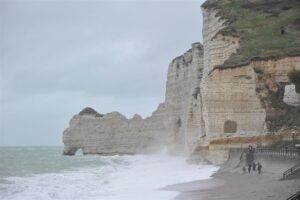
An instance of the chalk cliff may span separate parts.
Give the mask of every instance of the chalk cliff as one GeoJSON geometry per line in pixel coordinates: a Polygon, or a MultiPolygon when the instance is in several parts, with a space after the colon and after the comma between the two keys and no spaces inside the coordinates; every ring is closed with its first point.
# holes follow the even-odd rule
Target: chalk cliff
{"type": "Polygon", "coordinates": [[[192,48],[182,55],[174,59],[169,65],[166,89],[166,95],[165,99],[167,123],[168,145],[170,151],[177,152],[186,153],[190,151],[197,140],[197,138],[201,137],[201,109],[200,84],[202,78],[203,68],[203,46],[199,43],[192,44],[192,48]]]}
{"type": "Polygon", "coordinates": [[[155,112],[149,118],[143,119],[139,115],[135,115],[132,119],[128,119],[118,112],[114,112],[103,115],[99,114],[91,108],[86,108],[72,118],[68,128],[63,132],[64,152],[65,155],[74,155],[78,149],[82,149],[83,154],[121,154],[152,153],[162,149],[166,139],[165,134],[165,128],[164,121],[165,117],[164,104],[160,104],[155,112]],[[90,110],[90,112],[86,112],[86,110],[90,110]]]}
{"type": "Polygon", "coordinates": [[[228,149],[232,147],[242,147],[249,144],[256,145],[265,145],[276,141],[300,138],[300,75],[300,28],[297,27],[300,19],[300,2],[295,0],[288,0],[291,6],[287,8],[286,3],[281,0],[271,0],[246,1],[239,0],[227,1],[209,0],[202,6],[203,20],[203,45],[199,43],[192,44],[192,48],[182,55],[174,59],[169,65],[167,78],[165,102],[161,104],[151,117],[144,119],[137,115],[131,119],[127,119],[119,113],[115,112],[104,115],[99,114],[89,108],[82,111],[71,119],[69,127],[64,132],[65,155],[73,155],[79,147],[87,154],[94,153],[110,154],[115,153],[144,153],[157,151],[165,146],[173,153],[198,156],[214,163],[220,163],[228,158],[228,149]],[[288,31],[284,36],[276,32],[282,25],[283,18],[288,31]],[[274,22],[270,26],[266,20],[270,18],[274,22]]]}
{"type": "MultiPolygon", "coordinates": [[[[283,135],[276,137],[276,131],[279,135],[281,129],[295,127],[299,127],[300,123],[299,106],[299,93],[295,90],[296,86],[288,77],[288,72],[295,71],[300,72],[299,46],[281,47],[277,49],[276,41],[270,44],[261,40],[261,35],[251,37],[264,27],[252,27],[257,19],[255,15],[260,15],[268,24],[269,13],[265,11],[260,12],[260,9],[267,9],[271,12],[280,8],[282,13],[278,13],[277,19],[272,19],[275,24],[279,18],[287,12],[284,6],[286,2],[280,1],[263,1],[265,0],[247,2],[238,0],[232,1],[217,1],[209,0],[202,6],[204,25],[203,31],[204,67],[200,89],[202,100],[202,113],[204,125],[200,132],[206,136],[198,140],[198,145],[192,153],[201,155],[215,163],[220,163],[228,159],[228,148],[245,146],[250,144],[254,145],[265,145],[283,139],[292,139],[291,135],[283,135]],[[261,50],[254,52],[249,44],[258,42],[265,43],[261,50]],[[287,49],[295,48],[292,55],[287,49]],[[241,16],[240,12],[248,16],[241,16]],[[242,23],[248,23],[246,27],[242,23]],[[235,10],[237,6],[239,10],[235,10]]],[[[284,40],[282,35],[275,33],[277,27],[280,31],[280,23],[268,27],[279,40],[284,40]]],[[[295,12],[295,18],[299,18],[299,2],[289,1],[297,7],[293,12],[289,9],[291,13],[295,12]]],[[[292,137],[299,137],[299,130],[292,137]]],[[[294,32],[300,36],[299,31],[294,32]]],[[[273,36],[269,34],[271,41],[273,36]]]]}

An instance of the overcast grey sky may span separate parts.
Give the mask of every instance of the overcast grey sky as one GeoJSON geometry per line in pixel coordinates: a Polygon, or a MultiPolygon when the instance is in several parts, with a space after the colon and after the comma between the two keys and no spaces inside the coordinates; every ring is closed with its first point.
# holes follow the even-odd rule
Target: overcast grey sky
{"type": "Polygon", "coordinates": [[[77,1],[65,0],[34,0],[30,1],[0,0],[0,120],[0,145],[62,145],[62,132],[68,125],[70,118],[86,106],[92,107],[101,113],[118,111],[131,118],[134,113],[138,113],[145,117],[151,115],[159,103],[164,101],[165,87],[168,65],[173,58],[180,55],[190,48],[191,43],[202,40],[202,17],[200,6],[204,0],[161,1],[149,0],[132,1],[98,0],[77,1]]]}

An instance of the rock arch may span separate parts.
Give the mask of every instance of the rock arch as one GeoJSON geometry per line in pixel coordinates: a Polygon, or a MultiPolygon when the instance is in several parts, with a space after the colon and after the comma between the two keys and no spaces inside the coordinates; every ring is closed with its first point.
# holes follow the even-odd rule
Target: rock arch
{"type": "Polygon", "coordinates": [[[80,149],[82,152],[83,155],[83,149],[80,147],[65,147],[64,150],[63,155],[75,155],[78,150],[80,149]]]}

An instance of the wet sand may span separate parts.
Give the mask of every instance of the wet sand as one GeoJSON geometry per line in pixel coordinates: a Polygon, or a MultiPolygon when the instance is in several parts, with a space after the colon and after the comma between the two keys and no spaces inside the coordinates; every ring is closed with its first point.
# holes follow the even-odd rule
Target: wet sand
{"type": "Polygon", "coordinates": [[[176,200],[253,200],[285,200],[300,190],[300,171],[288,180],[280,180],[284,171],[297,164],[300,163],[300,157],[295,157],[272,155],[255,155],[255,162],[259,162],[262,163],[262,173],[260,174],[256,171],[251,171],[251,173],[243,173],[242,168],[244,165],[240,158],[242,153],[238,152],[231,152],[229,158],[210,179],[174,185],[167,187],[164,189],[181,192],[181,194],[177,196],[176,200]]]}
{"type": "Polygon", "coordinates": [[[179,196],[177,196],[176,200],[214,200],[218,199],[225,200],[284,200],[286,199],[300,190],[300,178],[287,180],[279,180],[283,175],[279,173],[263,172],[260,175],[256,172],[246,173],[238,172],[222,171],[222,167],[218,172],[215,173],[211,179],[169,186],[163,189],[182,192],[179,196]]]}

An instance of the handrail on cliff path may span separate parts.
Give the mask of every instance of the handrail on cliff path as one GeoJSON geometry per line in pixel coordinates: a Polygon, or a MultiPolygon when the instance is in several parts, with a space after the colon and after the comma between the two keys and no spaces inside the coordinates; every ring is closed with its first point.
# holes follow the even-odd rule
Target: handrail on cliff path
{"type": "MultiPolygon", "coordinates": [[[[255,148],[255,154],[263,154],[272,155],[289,156],[296,157],[300,156],[300,149],[292,148],[278,148],[262,147],[259,147],[255,148]]],[[[230,148],[230,151],[235,151],[242,152],[248,149],[246,148],[230,148]]]]}
{"type": "Polygon", "coordinates": [[[299,191],[293,195],[286,200],[296,200],[300,199],[300,191],[299,191]]]}
{"type": "Polygon", "coordinates": [[[283,173],[283,180],[287,178],[287,177],[292,175],[298,171],[300,170],[300,161],[299,163],[287,170],[283,173]]]}
{"type": "Polygon", "coordinates": [[[260,147],[262,148],[257,148],[255,152],[261,154],[269,154],[273,155],[290,156],[300,156],[300,152],[299,149],[293,148],[272,148],[260,147]]]}

